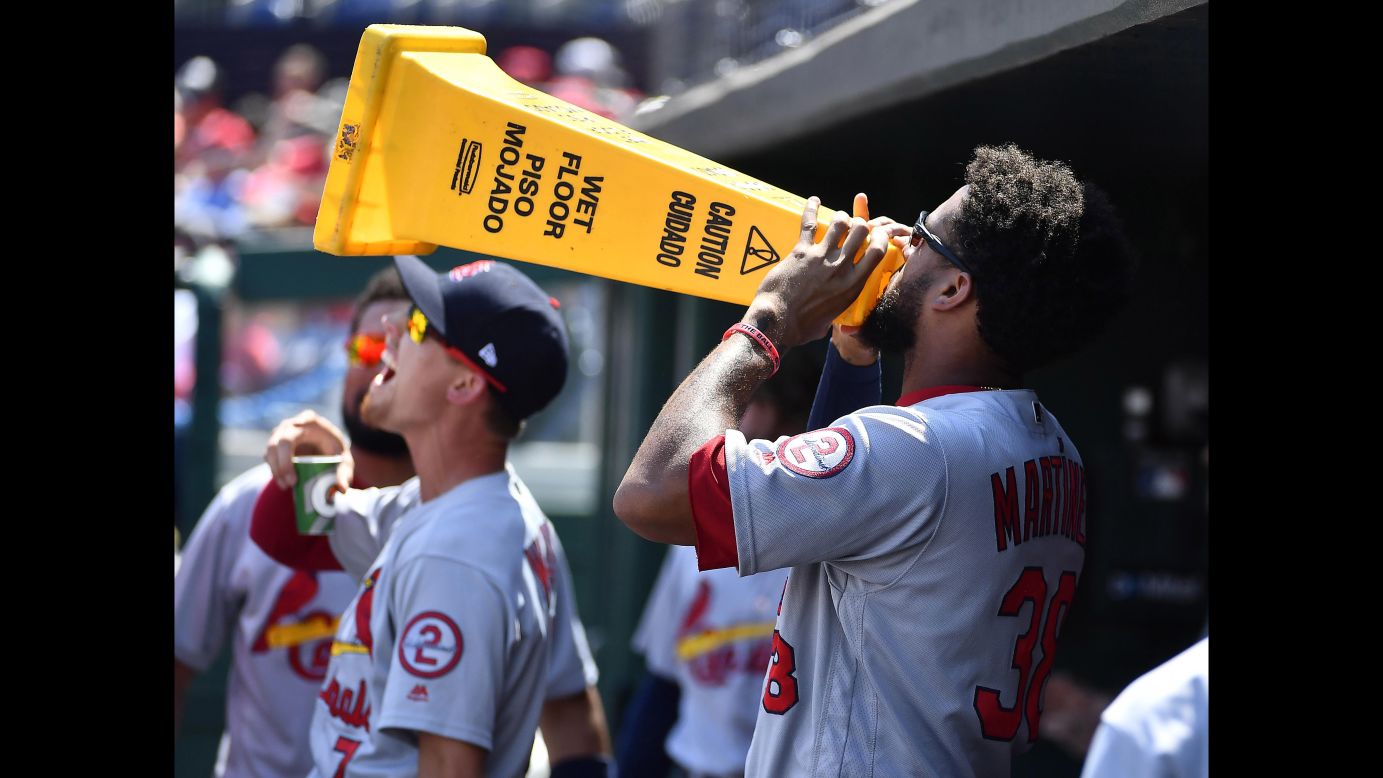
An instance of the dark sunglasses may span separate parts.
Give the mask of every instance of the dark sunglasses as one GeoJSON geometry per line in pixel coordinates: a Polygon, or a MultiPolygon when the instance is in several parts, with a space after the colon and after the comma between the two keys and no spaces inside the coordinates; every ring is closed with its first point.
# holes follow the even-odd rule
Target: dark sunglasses
{"type": "Polygon", "coordinates": [[[910,242],[911,246],[916,247],[923,241],[962,271],[974,275],[974,271],[953,252],[933,233],[925,225],[925,220],[931,211],[922,210],[914,225],[910,242]]]}

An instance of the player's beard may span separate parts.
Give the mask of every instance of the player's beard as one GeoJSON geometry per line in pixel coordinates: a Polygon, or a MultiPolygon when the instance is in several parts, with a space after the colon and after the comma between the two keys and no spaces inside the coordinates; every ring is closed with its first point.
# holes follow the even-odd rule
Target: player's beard
{"type": "Polygon", "coordinates": [[[365,397],[365,392],[361,392],[354,398],[344,398],[341,410],[342,419],[353,448],[358,447],[373,454],[389,457],[400,457],[409,455],[407,444],[402,436],[366,424],[361,415],[362,403],[365,397]]]}
{"type": "Polygon", "coordinates": [[[859,337],[871,347],[890,354],[905,354],[911,351],[916,342],[916,328],[922,303],[922,291],[930,286],[930,274],[924,274],[914,283],[907,283],[908,277],[904,276],[903,282],[895,285],[884,293],[875,307],[867,317],[859,332],[859,337]]]}

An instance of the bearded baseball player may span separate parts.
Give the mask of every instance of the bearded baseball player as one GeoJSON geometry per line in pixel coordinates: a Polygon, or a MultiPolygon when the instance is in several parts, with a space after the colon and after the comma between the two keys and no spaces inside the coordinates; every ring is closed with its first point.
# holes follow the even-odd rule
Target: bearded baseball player
{"type": "MultiPolygon", "coordinates": [[[[413,305],[404,316],[386,317],[386,367],[367,393],[361,412],[368,423],[399,433],[408,442],[419,476],[394,489],[346,489],[335,497],[336,527],[330,536],[298,536],[293,528],[293,454],[344,452],[340,433],[319,417],[301,416],[282,424],[271,437],[266,459],[274,478],[256,504],[251,536],[271,555],[305,564],[336,564],[360,575],[361,587],[341,618],[311,726],[312,776],[515,776],[524,774],[540,720],[556,777],[608,774],[610,748],[595,684],[596,674],[575,610],[569,573],[555,531],[522,481],[506,461],[508,446],[527,417],[546,406],[564,385],[568,339],[555,301],[509,264],[483,260],[437,275],[415,256],[395,260],[413,305]]],[[[352,465],[348,452],[338,473],[340,486],[349,482],[352,465]]]]}
{"type": "Polygon", "coordinates": [[[825,428],[776,440],[748,440],[733,427],[755,387],[774,372],[783,350],[820,336],[858,293],[890,242],[907,229],[838,216],[815,242],[817,199],[808,199],[794,252],[768,272],[743,318],[675,391],[649,430],[614,497],[615,513],[637,533],[653,541],[696,546],[701,569],[735,567],[741,576],[789,567],[746,772],[750,776],[919,775],[1008,776],[1012,757],[1037,739],[1044,687],[1083,563],[1086,534],[1084,467],[1074,443],[1021,377],[1027,372],[1078,349],[1100,330],[1125,298],[1132,258],[1106,199],[1060,163],[1042,162],[1011,146],[977,148],[961,188],[936,208],[919,214],[905,248],[906,262],[858,334],[875,348],[904,353],[903,393],[895,406],[872,406],[844,416],[825,428]],[[849,261],[869,241],[859,263],[849,261]]]}
{"type": "MultiPolygon", "coordinates": [[[[261,464],[232,480],[213,498],[192,532],[175,576],[174,609],[175,737],[187,683],[213,662],[229,637],[233,654],[226,699],[226,722],[214,774],[228,778],[241,776],[301,778],[311,766],[307,735],[313,701],[326,672],[336,619],[352,598],[359,581],[340,571],[298,571],[274,561],[250,541],[251,512],[258,496],[270,479],[269,467],[261,464]]],[[[349,364],[343,383],[341,416],[349,433],[357,483],[361,486],[391,486],[414,476],[406,442],[397,435],[367,426],[360,420],[359,406],[373,378],[384,369],[380,359],[384,344],[381,318],[408,310],[409,300],[393,267],[375,273],[356,301],[346,348],[349,364]]]]}

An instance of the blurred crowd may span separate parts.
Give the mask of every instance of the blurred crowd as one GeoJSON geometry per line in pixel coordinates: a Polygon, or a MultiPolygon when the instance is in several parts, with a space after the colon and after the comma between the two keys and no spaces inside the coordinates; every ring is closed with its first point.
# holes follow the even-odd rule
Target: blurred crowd
{"type": "Polygon", "coordinates": [[[275,63],[269,97],[254,94],[237,102],[235,111],[224,105],[225,71],[209,57],[199,55],[184,63],[175,76],[174,166],[174,207],[175,245],[233,241],[251,229],[312,225],[327,167],[327,150],[344,101],[347,79],[325,80],[325,60],[316,49],[301,43],[286,50],[275,63]]]}
{"type": "MultiPolygon", "coordinates": [[[[282,53],[275,64],[267,95],[257,92],[225,105],[225,70],[208,56],[197,56],[184,63],[175,75],[174,149],[174,198],[175,262],[209,244],[229,245],[248,231],[311,226],[314,222],[329,161],[330,149],[346,95],[348,78],[329,76],[324,56],[309,44],[295,44],[282,53]]],[[[603,39],[587,37],[566,42],[554,55],[533,46],[512,46],[495,55],[495,62],[515,79],[612,120],[622,121],[631,116],[642,95],[632,88],[617,51],[603,39]]]]}
{"type": "MultiPolygon", "coordinates": [[[[174,149],[174,271],[185,278],[222,287],[234,274],[237,241],[249,233],[313,226],[349,81],[330,72],[324,56],[313,46],[300,43],[283,50],[275,63],[267,93],[252,92],[227,104],[227,70],[208,56],[192,57],[175,74],[174,149]]],[[[601,38],[585,37],[568,41],[553,54],[533,46],[511,46],[494,55],[495,62],[513,78],[612,120],[623,121],[632,115],[642,95],[632,88],[618,51],[601,38]]],[[[276,324],[262,311],[239,319],[232,307],[226,313],[220,382],[229,397],[261,392],[312,367],[290,369],[289,344],[301,334],[302,322],[276,324]]],[[[175,403],[185,424],[195,379],[194,356],[195,314],[189,312],[175,334],[175,403]]],[[[333,321],[342,327],[350,311],[333,311],[333,321]]]]}

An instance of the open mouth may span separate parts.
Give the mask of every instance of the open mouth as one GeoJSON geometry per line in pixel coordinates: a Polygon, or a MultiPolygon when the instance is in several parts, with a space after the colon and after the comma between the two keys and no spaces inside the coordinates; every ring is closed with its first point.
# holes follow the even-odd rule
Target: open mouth
{"type": "Polygon", "coordinates": [[[385,366],[384,370],[377,374],[373,380],[374,386],[380,386],[393,379],[396,373],[394,356],[392,352],[386,349],[381,356],[381,360],[385,366]]]}

